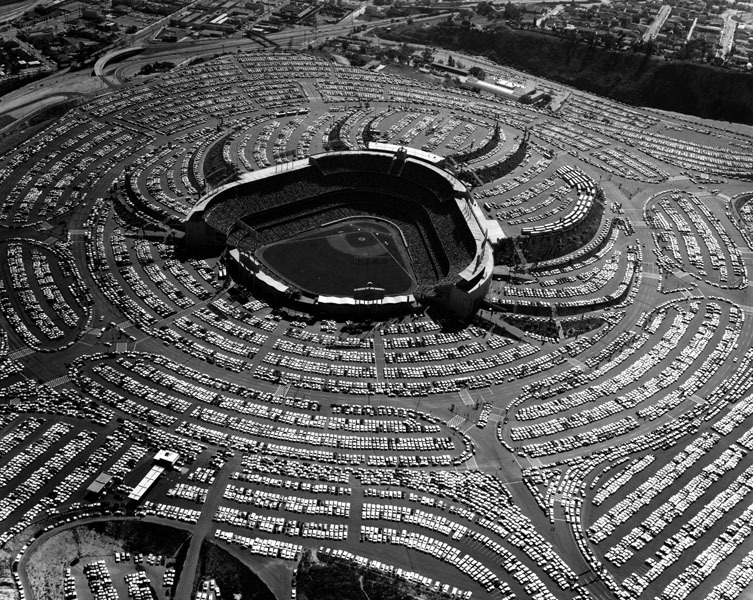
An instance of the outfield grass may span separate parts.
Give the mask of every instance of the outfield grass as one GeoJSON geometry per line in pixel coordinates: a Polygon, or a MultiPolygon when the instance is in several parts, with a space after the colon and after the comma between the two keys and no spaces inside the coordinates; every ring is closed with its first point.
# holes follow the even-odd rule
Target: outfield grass
{"type": "Polygon", "coordinates": [[[310,231],[290,239],[267,246],[259,251],[259,258],[280,277],[294,286],[312,294],[339,296],[352,296],[354,289],[370,285],[384,289],[387,295],[408,294],[415,288],[415,282],[405,246],[398,231],[382,223],[360,219],[337,223],[310,231]]]}

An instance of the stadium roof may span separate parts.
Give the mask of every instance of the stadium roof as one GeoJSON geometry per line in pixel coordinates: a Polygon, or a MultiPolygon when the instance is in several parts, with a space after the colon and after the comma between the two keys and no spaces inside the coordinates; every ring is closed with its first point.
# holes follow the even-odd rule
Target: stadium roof
{"type": "MultiPolygon", "coordinates": [[[[307,168],[321,156],[335,156],[339,154],[348,154],[353,151],[341,151],[337,152],[323,153],[254,171],[243,173],[237,180],[230,182],[210,191],[195,204],[185,219],[187,221],[195,220],[196,216],[202,214],[216,197],[225,191],[252,182],[265,179],[271,176],[307,168]]],[[[437,166],[445,159],[435,154],[412,148],[392,144],[371,142],[368,150],[357,151],[363,153],[372,152],[386,154],[394,154],[401,149],[405,150],[408,157],[420,161],[423,167],[434,171],[446,179],[452,186],[456,194],[467,194],[467,189],[463,183],[452,174],[437,166]]]]}
{"type": "Polygon", "coordinates": [[[385,296],[378,300],[364,301],[366,300],[358,301],[351,297],[333,296],[324,296],[320,295],[317,300],[319,304],[353,305],[360,304],[382,304],[384,305],[399,304],[415,302],[415,299],[413,295],[403,295],[385,296]]]}
{"type": "Polygon", "coordinates": [[[435,164],[442,162],[444,158],[435,154],[418,149],[399,145],[381,142],[369,142],[368,146],[368,150],[383,151],[394,153],[403,148],[409,156],[435,164]]]}

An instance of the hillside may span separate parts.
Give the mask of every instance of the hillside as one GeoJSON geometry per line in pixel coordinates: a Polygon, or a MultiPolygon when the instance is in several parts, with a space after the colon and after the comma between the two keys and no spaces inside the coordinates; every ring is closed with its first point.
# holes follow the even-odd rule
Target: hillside
{"type": "Polygon", "coordinates": [[[687,62],[669,62],[649,57],[645,53],[615,52],[567,39],[530,31],[514,30],[504,25],[495,26],[484,31],[472,30],[455,23],[443,23],[424,29],[416,25],[395,28],[384,36],[391,39],[434,46],[486,56],[495,62],[630,104],[641,105],[715,119],[753,124],[753,75],[687,62]]]}

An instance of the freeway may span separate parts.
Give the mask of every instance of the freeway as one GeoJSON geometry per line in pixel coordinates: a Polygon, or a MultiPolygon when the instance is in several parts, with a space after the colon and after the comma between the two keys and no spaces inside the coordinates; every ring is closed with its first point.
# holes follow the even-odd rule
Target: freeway
{"type": "Polygon", "coordinates": [[[0,7],[0,22],[9,22],[19,17],[39,4],[41,4],[43,0],[35,0],[31,2],[25,1],[17,2],[0,7]]]}
{"type": "MultiPolygon", "coordinates": [[[[258,41],[246,38],[239,38],[180,41],[172,44],[157,43],[150,41],[158,25],[152,24],[130,37],[128,47],[116,47],[98,60],[94,68],[96,78],[91,78],[88,71],[75,71],[63,70],[33,84],[28,85],[4,96],[0,115],[11,114],[20,107],[32,106],[38,102],[40,106],[51,104],[50,99],[54,95],[86,94],[99,93],[122,84],[115,74],[107,71],[107,66],[112,60],[143,54],[143,61],[148,62],[212,55],[218,52],[234,52],[258,47],[258,41]],[[43,95],[38,91],[41,87],[47,88],[43,95]]],[[[350,19],[342,22],[317,28],[296,28],[272,34],[269,39],[281,46],[302,47],[311,46],[330,38],[350,33],[354,27],[350,19]]],[[[379,27],[407,22],[408,17],[374,21],[369,24],[369,30],[379,27]]],[[[414,22],[430,21],[446,18],[447,14],[415,18],[414,22]]],[[[19,6],[13,5],[15,10],[3,14],[18,16],[19,6]]],[[[25,10],[30,7],[24,2],[25,10]]]]}
{"type": "MultiPolygon", "coordinates": [[[[145,29],[135,35],[131,45],[114,49],[106,54],[97,61],[94,68],[95,75],[108,87],[116,87],[122,83],[111,73],[106,71],[108,64],[117,59],[124,59],[139,55],[144,62],[195,57],[227,52],[231,53],[260,46],[257,40],[246,38],[234,38],[180,41],[168,44],[148,41],[145,29]]],[[[303,48],[313,46],[324,42],[330,38],[348,34],[353,30],[353,23],[349,18],[342,22],[317,28],[307,27],[296,27],[266,36],[271,41],[282,47],[303,48]]],[[[369,30],[388,25],[400,24],[408,21],[410,17],[377,20],[369,23],[369,30]]],[[[415,18],[412,22],[430,22],[446,18],[448,13],[415,18]]]]}
{"type": "Polygon", "coordinates": [[[646,42],[652,41],[656,38],[671,12],[671,6],[667,5],[662,5],[654,20],[646,31],[643,36],[643,41],[646,42]]]}

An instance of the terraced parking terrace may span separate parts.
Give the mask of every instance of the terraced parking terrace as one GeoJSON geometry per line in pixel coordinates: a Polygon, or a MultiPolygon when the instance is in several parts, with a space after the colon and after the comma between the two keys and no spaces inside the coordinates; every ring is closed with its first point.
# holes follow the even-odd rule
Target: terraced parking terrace
{"type": "MultiPolygon", "coordinates": [[[[225,598],[348,598],[638,599],[743,599],[753,594],[753,349],[748,269],[752,260],[753,132],[622,105],[572,90],[556,112],[410,77],[410,70],[374,72],[342,65],[312,54],[274,48],[224,54],[91,97],[59,119],[32,126],[23,142],[0,153],[0,587],[13,598],[207,598],[216,584],[225,598]],[[252,181],[264,168],[288,178],[284,194],[274,184],[225,205],[228,234],[209,247],[190,247],[188,217],[201,197],[240,176],[252,181]],[[370,207],[322,207],[308,201],[322,192],[346,194],[349,149],[379,154],[366,178],[411,197],[392,201],[390,223],[373,221],[370,207]],[[348,314],[322,308],[322,295],[347,296],[355,287],[389,287],[406,297],[404,308],[388,311],[379,296],[356,299],[348,314]],[[265,239],[249,216],[252,203],[276,228],[266,265],[244,263],[243,244],[265,239]],[[445,175],[456,196],[414,169],[421,160],[445,175]],[[305,167],[319,174],[293,182],[291,173],[305,167]],[[285,289],[267,273],[284,268],[285,289]],[[334,285],[311,292],[323,277],[334,285]]],[[[502,69],[486,78],[516,76],[502,69]]]]}

